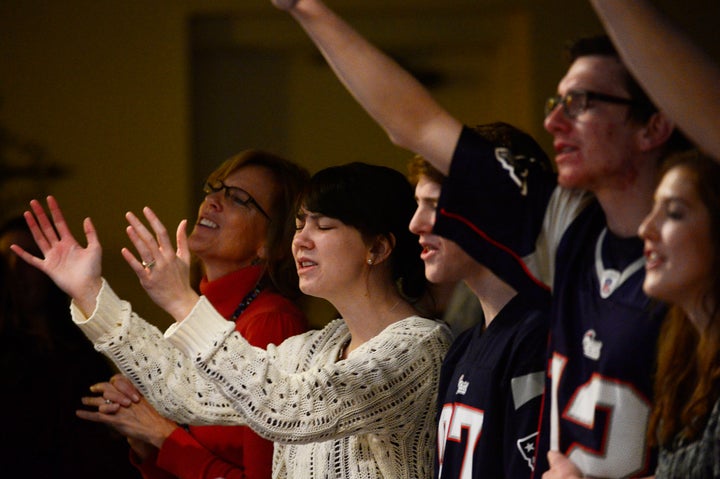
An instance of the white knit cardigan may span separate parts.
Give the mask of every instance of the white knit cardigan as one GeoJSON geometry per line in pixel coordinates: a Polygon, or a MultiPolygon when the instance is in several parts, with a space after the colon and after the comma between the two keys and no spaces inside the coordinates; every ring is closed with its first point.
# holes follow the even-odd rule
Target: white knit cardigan
{"type": "Polygon", "coordinates": [[[203,296],[186,319],[168,329],[165,335],[132,311],[129,303],[119,299],[104,280],[96,309],[87,319],[74,303],[71,307],[73,318],[99,351],[108,356],[162,414],[180,423],[200,425],[207,424],[248,425],[261,435],[275,442],[273,478],[401,478],[415,479],[432,477],[436,432],[435,414],[438,377],[441,364],[451,340],[450,330],[439,322],[415,316],[396,322],[352,352],[346,360],[337,361],[341,345],[350,337],[343,319],[334,320],[320,331],[312,331],[288,339],[278,346],[270,345],[266,349],[254,348],[234,330],[234,323],[224,320],[203,296]]]}

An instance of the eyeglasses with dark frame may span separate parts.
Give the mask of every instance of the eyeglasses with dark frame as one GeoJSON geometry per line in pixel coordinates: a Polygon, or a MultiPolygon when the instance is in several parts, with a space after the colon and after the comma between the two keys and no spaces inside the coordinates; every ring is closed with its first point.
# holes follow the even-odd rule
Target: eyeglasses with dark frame
{"type": "Polygon", "coordinates": [[[563,111],[568,118],[574,119],[587,110],[589,106],[589,101],[599,101],[609,103],[628,105],[634,105],[638,103],[635,100],[586,90],[573,90],[568,92],[563,96],[558,95],[550,97],[546,100],[545,107],[545,117],[549,116],[557,107],[558,105],[562,105],[563,111]]]}
{"type": "Polygon", "coordinates": [[[206,196],[210,194],[224,190],[224,197],[236,204],[248,207],[248,205],[253,205],[266,219],[270,220],[271,218],[253,197],[248,192],[241,188],[227,185],[221,180],[217,180],[213,182],[206,182],[203,189],[206,196]]]}

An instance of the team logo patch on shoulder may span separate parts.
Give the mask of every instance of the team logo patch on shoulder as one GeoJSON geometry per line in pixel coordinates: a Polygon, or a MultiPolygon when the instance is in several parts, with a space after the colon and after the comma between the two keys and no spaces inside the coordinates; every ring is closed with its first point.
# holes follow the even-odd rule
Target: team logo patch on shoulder
{"type": "Polygon", "coordinates": [[[520,188],[520,192],[522,196],[527,196],[528,190],[527,180],[529,175],[530,164],[536,163],[535,158],[520,154],[514,154],[510,149],[502,147],[495,148],[495,158],[507,172],[511,180],[520,188]]]}
{"type": "Polygon", "coordinates": [[[461,375],[459,379],[458,380],[458,385],[456,393],[458,395],[465,395],[469,386],[469,381],[465,381],[464,379],[464,375],[461,375]]]}
{"type": "Polygon", "coordinates": [[[583,350],[584,355],[588,358],[594,360],[598,360],[601,354],[602,342],[596,339],[596,333],[592,328],[584,334],[582,342],[583,350]]]}
{"type": "Polygon", "coordinates": [[[534,471],[535,459],[535,448],[536,438],[538,434],[537,432],[523,438],[517,440],[516,444],[523,458],[527,463],[530,469],[534,471]]]}

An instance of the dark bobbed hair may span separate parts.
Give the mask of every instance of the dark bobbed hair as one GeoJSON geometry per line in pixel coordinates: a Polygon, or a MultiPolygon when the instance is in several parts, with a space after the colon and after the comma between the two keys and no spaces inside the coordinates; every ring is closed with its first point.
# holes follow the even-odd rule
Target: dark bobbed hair
{"type": "Polygon", "coordinates": [[[712,243],[711,264],[712,277],[710,287],[705,293],[702,304],[709,319],[706,329],[700,332],[684,311],[675,305],[671,307],[661,332],[658,348],[658,366],[655,381],[655,400],[648,432],[651,444],[669,446],[676,435],[681,432],[688,440],[697,439],[701,434],[716,400],[720,397],[720,164],[697,150],[692,150],[670,156],[663,164],[661,175],[675,168],[682,168],[691,173],[692,183],[702,203],[707,209],[710,221],[710,238],[712,243]]]}
{"type": "Polygon", "coordinates": [[[316,173],[312,178],[302,202],[303,206],[309,211],[336,219],[358,230],[367,242],[379,236],[386,236],[394,247],[389,259],[393,278],[402,294],[409,299],[417,299],[425,292],[426,282],[423,263],[420,257],[421,249],[416,236],[409,231],[408,227],[416,207],[413,188],[403,174],[389,167],[354,162],[348,164],[326,168],[316,173]]]}
{"type": "MultiPolygon", "coordinates": [[[[570,64],[581,57],[596,55],[613,57],[624,66],[624,64],[610,38],[605,34],[580,38],[567,45],[566,51],[570,64]]],[[[643,124],[648,122],[652,115],[658,112],[658,109],[641,86],[626,67],[624,67],[624,86],[635,103],[629,106],[629,117],[633,120],[643,124]]],[[[666,145],[666,153],[690,149],[691,143],[676,127],[666,145]]]]}
{"type": "Polygon", "coordinates": [[[270,217],[266,239],[267,262],[266,278],[276,290],[288,297],[293,298],[300,296],[297,272],[291,250],[292,241],[295,231],[295,218],[300,198],[310,178],[308,171],[302,167],[270,152],[254,149],[247,149],[233,156],[225,161],[209,175],[208,182],[223,180],[240,168],[251,166],[259,166],[270,172],[273,178],[275,186],[272,202],[267,211],[270,217]]]}

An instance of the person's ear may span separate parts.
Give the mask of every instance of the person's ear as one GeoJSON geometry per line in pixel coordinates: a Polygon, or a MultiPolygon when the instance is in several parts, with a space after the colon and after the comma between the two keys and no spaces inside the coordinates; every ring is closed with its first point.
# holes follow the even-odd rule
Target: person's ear
{"type": "Polygon", "coordinates": [[[395,236],[391,234],[389,235],[378,235],[369,249],[367,262],[371,265],[375,265],[383,262],[390,256],[395,246],[395,236]]]}
{"type": "Polygon", "coordinates": [[[259,247],[256,253],[256,258],[253,262],[253,264],[257,264],[261,262],[263,262],[267,260],[267,249],[265,244],[263,244],[263,245],[259,247]]]}
{"type": "Polygon", "coordinates": [[[641,151],[649,151],[663,146],[669,139],[674,131],[675,125],[668,116],[663,113],[658,111],[652,115],[645,125],[640,131],[639,143],[641,151]]]}

